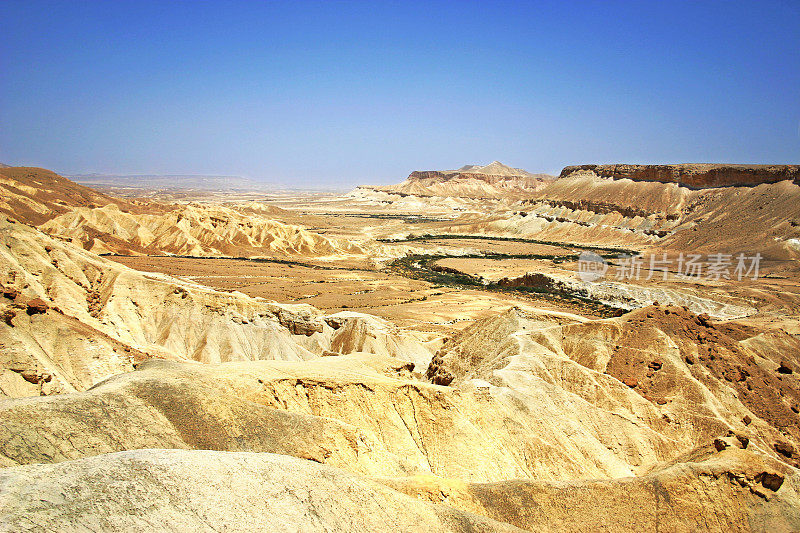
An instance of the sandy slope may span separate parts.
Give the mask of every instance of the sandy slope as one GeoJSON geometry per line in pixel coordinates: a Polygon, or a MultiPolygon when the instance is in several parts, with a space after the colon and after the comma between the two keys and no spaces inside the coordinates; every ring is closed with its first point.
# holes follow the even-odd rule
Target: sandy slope
{"type": "MultiPolygon", "coordinates": [[[[252,516],[251,526],[282,507],[286,492],[304,495],[291,501],[299,513],[297,527],[308,531],[326,530],[321,515],[334,524],[361,515],[359,502],[339,494],[378,493],[404,507],[393,524],[403,524],[435,503],[462,517],[441,527],[453,531],[479,520],[464,512],[481,516],[529,530],[633,530],[658,526],[671,530],[749,531],[797,529],[800,472],[763,447],[759,419],[746,428],[735,424],[730,434],[720,406],[707,417],[660,406],[613,377],[565,357],[557,358],[527,348],[494,374],[503,384],[493,385],[473,379],[453,388],[416,381],[402,361],[368,354],[355,354],[304,361],[246,361],[212,365],[159,361],[144,362],[137,371],[115,376],[86,392],[0,402],[0,424],[5,430],[0,443],[0,459],[6,466],[22,465],[0,471],[5,494],[0,500],[0,519],[12,524],[48,521],[69,528],[75,520],[119,528],[197,515],[239,531],[244,526],[219,512],[221,496],[237,515],[252,516]],[[416,498],[410,501],[375,487],[368,477],[416,498]],[[268,472],[290,472],[270,490],[275,475],[268,472]],[[99,511],[86,509],[88,501],[104,502],[99,511]],[[169,500],[155,507],[152,497],[169,500]]],[[[499,316],[494,340],[482,344],[471,338],[468,347],[503,346],[520,341],[519,328],[538,324],[537,335],[549,335],[554,321],[543,316],[524,324],[510,314],[499,316]]],[[[594,322],[577,322],[563,327],[587,327],[594,322]]],[[[677,377],[683,388],[690,378],[677,377]]],[[[728,391],[716,391],[724,402],[728,391]]]]}
{"type": "Polygon", "coordinates": [[[26,223],[40,224],[62,213],[69,212],[71,208],[80,206],[89,207],[113,204],[122,205],[127,209],[131,205],[75,183],[48,170],[31,167],[0,167],[0,211],[26,223]]]}
{"type": "Polygon", "coordinates": [[[0,501],[0,521],[16,531],[41,528],[63,531],[149,529],[235,531],[452,531],[456,532],[521,531],[573,531],[794,531],[800,524],[797,506],[798,475],[790,472],[777,494],[761,484],[767,475],[787,474],[780,466],[743,451],[725,451],[685,465],[666,467],[645,477],[609,483],[602,481],[562,484],[515,481],[492,484],[470,484],[438,478],[369,481],[323,465],[279,455],[206,451],[144,450],[100,456],[58,464],[4,469],[0,474],[0,483],[7,489],[0,501]]]}
{"type": "MultiPolygon", "coordinates": [[[[669,438],[676,450],[692,447],[729,430],[747,436],[751,443],[776,459],[800,467],[800,380],[796,371],[800,368],[800,339],[779,331],[763,331],[726,322],[717,323],[674,306],[652,306],[617,318],[545,327],[538,318],[516,309],[471,325],[448,340],[432,361],[426,374],[433,382],[514,389],[520,391],[545,390],[565,392],[591,404],[621,415],[627,420],[669,438]]],[[[639,436],[635,442],[642,443],[645,437],[639,436]]],[[[609,448],[619,453],[618,444],[609,448]]]]}
{"type": "Polygon", "coordinates": [[[299,226],[282,223],[273,219],[275,212],[250,203],[242,209],[224,206],[191,204],[176,207],[164,214],[135,214],[123,212],[113,204],[100,208],[77,208],[43,224],[40,228],[48,234],[67,239],[95,253],[150,254],[165,254],[207,256],[330,256],[363,255],[365,251],[357,245],[343,239],[329,238],[306,230],[299,226]]]}
{"type": "Polygon", "coordinates": [[[430,354],[419,339],[410,333],[401,336],[395,326],[374,317],[354,314],[326,317],[309,305],[279,305],[237,293],[225,293],[158,274],[143,274],[46,235],[24,224],[0,221],[0,278],[6,295],[0,298],[0,337],[2,364],[0,387],[4,394],[14,396],[84,389],[110,375],[130,369],[135,361],[152,356],[208,362],[263,359],[309,359],[327,350],[365,350],[407,357],[422,364],[430,354]],[[27,302],[38,297],[48,307],[43,313],[33,312],[27,302]]]}
{"type": "Polygon", "coordinates": [[[48,170],[28,167],[9,167],[0,169],[0,213],[5,213],[19,221],[39,226],[46,233],[66,239],[96,253],[197,255],[202,256],[342,256],[365,255],[363,249],[345,239],[326,237],[298,226],[281,222],[274,218],[288,216],[285,210],[259,202],[248,202],[240,205],[184,204],[170,204],[114,198],[73,182],[48,170]]]}
{"type": "Polygon", "coordinates": [[[0,470],[0,484],[5,490],[0,499],[0,527],[7,531],[47,530],[64,532],[83,531],[223,531],[242,532],[265,531],[351,531],[512,532],[521,530],[508,524],[444,505],[420,501],[382,485],[323,465],[279,455],[260,453],[229,453],[210,451],[143,450],[94,457],[74,462],[0,470]]]}

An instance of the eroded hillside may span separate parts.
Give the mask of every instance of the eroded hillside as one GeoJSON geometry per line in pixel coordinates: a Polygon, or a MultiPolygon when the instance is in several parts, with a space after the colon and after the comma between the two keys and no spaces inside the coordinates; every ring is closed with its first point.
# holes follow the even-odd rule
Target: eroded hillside
{"type": "Polygon", "coordinates": [[[134,364],[149,356],[207,362],[265,359],[310,359],[328,350],[361,349],[366,345],[373,351],[424,361],[428,351],[412,333],[399,336],[395,327],[379,319],[353,313],[326,317],[309,305],[281,305],[235,293],[226,293],[164,275],[140,273],[16,222],[0,221],[0,276],[3,288],[0,334],[2,341],[2,393],[13,396],[83,390],[113,374],[131,370],[134,364]]]}
{"type": "Polygon", "coordinates": [[[555,178],[546,174],[533,174],[521,169],[509,167],[497,161],[486,165],[466,165],[456,170],[430,171],[414,171],[400,184],[372,189],[401,195],[481,198],[506,198],[528,194],[544,186],[555,178]]]}
{"type": "Polygon", "coordinates": [[[52,180],[31,185],[24,202],[35,214],[0,220],[0,428],[0,522],[14,529],[80,530],[178,528],[243,531],[255,529],[431,531],[793,531],[800,530],[800,329],[800,284],[796,269],[800,187],[790,179],[700,189],[658,176],[606,176],[602,167],[581,167],[544,186],[542,178],[495,163],[436,175],[412,175],[413,191],[363,189],[344,197],[300,199],[276,205],[123,201],[52,180]],[[764,279],[586,281],[577,276],[580,252],[602,253],[616,274],[621,253],[709,253],[721,250],[764,254],[764,279]],[[98,252],[137,255],[113,261],[98,252]]]}

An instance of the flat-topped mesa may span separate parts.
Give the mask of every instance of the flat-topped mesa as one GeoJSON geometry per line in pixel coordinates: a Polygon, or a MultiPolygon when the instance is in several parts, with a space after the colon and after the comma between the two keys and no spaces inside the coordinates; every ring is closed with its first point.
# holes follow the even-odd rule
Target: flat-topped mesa
{"type": "Polygon", "coordinates": [[[446,182],[451,180],[466,179],[471,179],[483,181],[491,185],[512,181],[516,183],[528,183],[535,184],[543,181],[544,177],[528,174],[511,175],[499,174],[489,174],[473,172],[453,171],[413,171],[407,178],[408,181],[416,181],[429,180],[441,182],[446,182]]]}
{"type": "Polygon", "coordinates": [[[408,176],[407,180],[426,180],[431,179],[441,181],[446,181],[454,179],[477,179],[493,184],[510,179],[528,178],[532,181],[540,181],[551,177],[544,174],[533,174],[522,169],[510,167],[497,161],[494,161],[486,166],[474,165],[467,165],[455,170],[446,170],[414,171],[408,176]]]}
{"type": "Polygon", "coordinates": [[[559,177],[563,178],[582,171],[593,172],[602,178],[623,179],[677,184],[684,187],[699,189],[729,186],[753,186],[766,183],[774,183],[787,180],[791,180],[800,186],[800,165],[751,165],[729,164],[666,164],[658,165],[612,164],[603,165],[587,164],[564,167],[559,177]]]}
{"type": "Polygon", "coordinates": [[[529,194],[552,182],[556,177],[545,174],[532,174],[522,169],[510,167],[495,161],[486,166],[467,165],[455,170],[441,170],[413,171],[403,183],[382,187],[372,187],[368,189],[408,195],[477,198],[497,198],[529,194]]]}
{"type": "Polygon", "coordinates": [[[414,171],[401,183],[384,186],[360,186],[354,194],[388,193],[401,196],[438,197],[451,198],[490,199],[529,197],[536,191],[553,182],[557,178],[547,174],[533,174],[521,169],[507,166],[497,161],[484,165],[465,165],[455,170],[438,170],[414,171]]]}

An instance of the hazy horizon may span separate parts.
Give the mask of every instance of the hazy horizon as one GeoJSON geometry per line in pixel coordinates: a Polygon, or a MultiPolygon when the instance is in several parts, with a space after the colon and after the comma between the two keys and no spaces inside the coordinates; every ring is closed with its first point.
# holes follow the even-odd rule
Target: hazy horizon
{"type": "Polygon", "coordinates": [[[412,170],[444,169],[496,161],[536,173],[556,174],[566,165],[588,163],[800,163],[800,4],[785,2],[716,3],[541,2],[529,3],[289,3],[5,2],[0,5],[7,28],[0,36],[0,163],[42,166],[64,174],[241,176],[269,184],[307,188],[337,188],[402,181],[412,170]]]}

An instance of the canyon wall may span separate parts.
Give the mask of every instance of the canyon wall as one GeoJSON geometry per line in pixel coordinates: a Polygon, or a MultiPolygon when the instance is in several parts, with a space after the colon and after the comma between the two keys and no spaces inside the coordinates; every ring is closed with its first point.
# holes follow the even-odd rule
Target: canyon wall
{"type": "Polygon", "coordinates": [[[489,184],[494,185],[506,182],[512,182],[516,186],[527,186],[534,188],[550,177],[545,175],[511,175],[489,174],[471,172],[445,171],[414,171],[408,176],[407,181],[411,181],[432,180],[440,182],[462,179],[471,179],[483,181],[489,184]]]}
{"type": "Polygon", "coordinates": [[[605,165],[588,164],[565,167],[560,174],[560,179],[577,172],[586,171],[593,172],[602,178],[623,179],[667,183],[672,183],[691,188],[708,188],[728,186],[752,186],[767,183],[774,183],[790,179],[796,184],[800,184],[800,165],[747,165],[725,164],[686,164],[652,165],[613,164],[605,165]]]}

